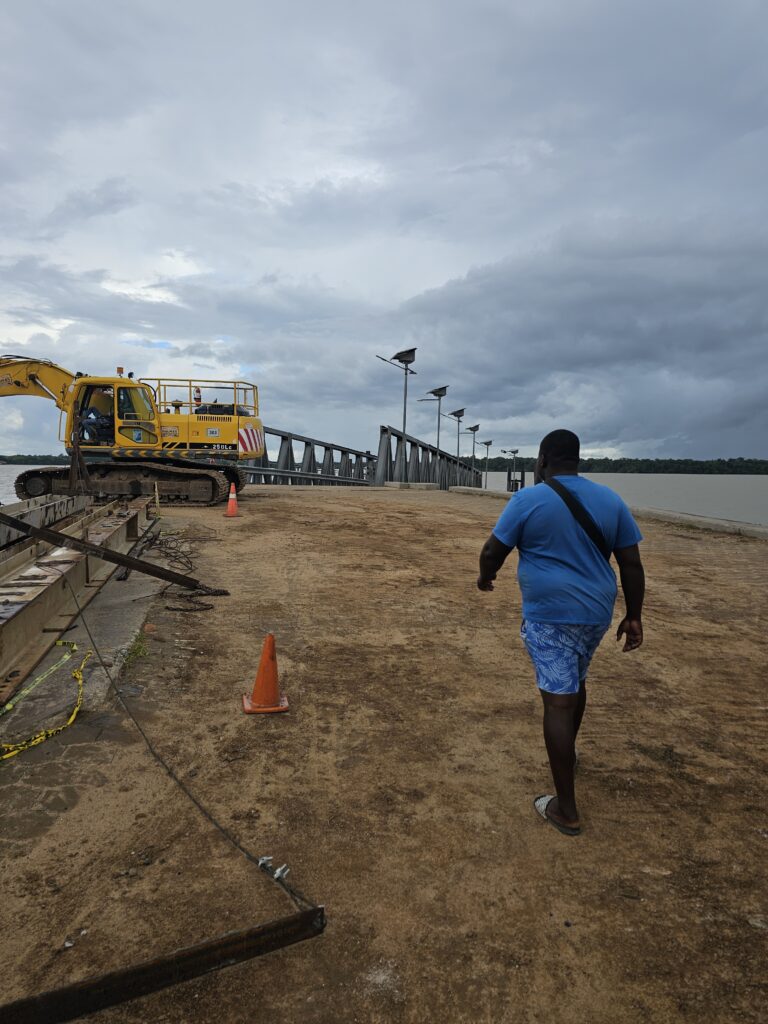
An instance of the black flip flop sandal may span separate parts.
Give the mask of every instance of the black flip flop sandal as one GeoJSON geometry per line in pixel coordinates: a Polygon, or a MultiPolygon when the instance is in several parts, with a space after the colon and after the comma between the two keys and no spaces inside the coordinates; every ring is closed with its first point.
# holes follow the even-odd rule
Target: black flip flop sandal
{"type": "Polygon", "coordinates": [[[573,827],[561,824],[549,816],[546,812],[549,805],[555,798],[553,795],[544,794],[534,798],[533,805],[535,810],[539,816],[563,834],[569,836],[577,836],[581,834],[581,827],[573,827]]]}

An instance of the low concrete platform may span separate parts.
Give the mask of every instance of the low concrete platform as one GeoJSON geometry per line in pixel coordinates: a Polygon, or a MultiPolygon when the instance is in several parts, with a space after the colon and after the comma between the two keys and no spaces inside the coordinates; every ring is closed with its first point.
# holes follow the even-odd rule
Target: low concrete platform
{"type": "Polygon", "coordinates": [[[384,487],[402,490],[408,490],[406,489],[427,491],[434,490],[439,490],[438,484],[434,483],[414,483],[391,481],[386,481],[384,487]]]}
{"type": "MultiPolygon", "coordinates": [[[[200,578],[230,590],[200,614],[161,592],[149,603],[148,620],[122,670],[119,685],[165,762],[248,850],[290,867],[289,882],[326,905],[330,924],[325,936],[245,966],[235,966],[99,1015],[98,1024],[238,1024],[243,1020],[420,1024],[424,1021],[628,1024],[690,1020],[754,1022],[762,1019],[764,992],[744,980],[763,977],[765,844],[760,799],[768,752],[755,720],[765,705],[765,637],[760,610],[768,599],[768,563],[761,540],[645,520],[643,554],[649,580],[644,647],[626,655],[609,632],[592,661],[577,788],[583,836],[564,838],[535,814],[531,800],[551,786],[541,731],[541,707],[528,654],[516,635],[521,615],[514,551],[490,594],[476,589],[478,553],[501,506],[459,494],[383,488],[253,486],[240,494],[240,518],[225,519],[220,508],[174,509],[175,526],[200,578]],[[275,636],[281,686],[290,700],[287,715],[246,716],[241,696],[252,689],[265,633],[275,636]]],[[[285,896],[232,850],[176,789],[115,705],[99,705],[89,690],[76,724],[59,736],[5,763],[0,779],[4,897],[0,904],[6,1000],[154,956],[284,912],[285,896]]],[[[85,614],[94,628],[102,601],[133,581],[105,588],[85,614]]],[[[103,612],[110,625],[123,617],[116,606],[103,612]]]]}
{"type": "Polygon", "coordinates": [[[486,497],[507,500],[512,496],[511,492],[492,490],[488,490],[481,488],[476,488],[464,486],[452,486],[448,490],[453,493],[464,494],[480,497],[486,497]]]}

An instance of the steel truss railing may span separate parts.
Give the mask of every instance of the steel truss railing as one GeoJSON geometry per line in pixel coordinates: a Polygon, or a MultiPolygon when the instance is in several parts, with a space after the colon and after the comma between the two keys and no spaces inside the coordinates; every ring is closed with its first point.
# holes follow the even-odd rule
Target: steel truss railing
{"type": "Polygon", "coordinates": [[[280,484],[370,486],[374,483],[376,456],[369,451],[364,452],[277,429],[264,427],[265,435],[280,438],[277,460],[270,460],[267,453],[257,459],[241,464],[250,484],[280,484]],[[297,461],[295,449],[303,445],[303,451],[297,461]]]}
{"type": "Polygon", "coordinates": [[[470,463],[459,460],[454,456],[389,426],[381,426],[380,439],[375,476],[376,485],[381,486],[390,481],[412,483],[436,483],[443,491],[454,485],[461,486],[482,487],[482,472],[478,469],[473,469],[470,463]]]}
{"type": "Polygon", "coordinates": [[[364,486],[381,486],[390,481],[413,483],[436,483],[443,491],[454,485],[482,487],[481,471],[445,452],[390,426],[381,426],[378,455],[264,426],[265,435],[280,439],[277,459],[271,460],[267,452],[259,458],[241,464],[250,484],[292,484],[364,486]],[[295,452],[303,448],[299,458],[295,452]]]}

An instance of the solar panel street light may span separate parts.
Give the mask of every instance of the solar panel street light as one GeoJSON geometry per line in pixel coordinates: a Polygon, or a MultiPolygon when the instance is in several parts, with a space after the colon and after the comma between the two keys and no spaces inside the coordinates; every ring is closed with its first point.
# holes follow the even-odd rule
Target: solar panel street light
{"type": "Polygon", "coordinates": [[[403,421],[400,466],[400,476],[401,482],[406,482],[406,459],[407,391],[408,375],[416,373],[408,367],[415,361],[416,347],[396,353],[390,360],[377,355],[380,360],[396,366],[398,362],[404,371],[403,421]]]}
{"type": "Polygon", "coordinates": [[[468,432],[471,432],[473,437],[472,448],[472,471],[473,479],[474,481],[475,458],[476,435],[480,428],[480,424],[478,424],[468,428],[468,432]]]}
{"type": "Polygon", "coordinates": [[[474,480],[475,457],[476,433],[480,430],[480,425],[476,423],[476,425],[469,427],[463,432],[471,433],[473,437],[472,456],[472,470],[473,478],[474,480]]]}
{"type": "Polygon", "coordinates": [[[422,398],[418,400],[419,402],[432,401],[437,401],[438,405],[437,426],[437,436],[436,440],[437,456],[435,464],[435,482],[439,483],[440,435],[441,404],[442,398],[447,394],[448,386],[442,386],[429,391],[428,395],[435,396],[430,398],[422,398]]]}
{"type": "Polygon", "coordinates": [[[416,347],[411,349],[403,350],[395,354],[392,358],[392,360],[399,362],[405,365],[411,365],[415,360],[416,347]]]}
{"type": "Polygon", "coordinates": [[[465,410],[464,408],[449,413],[448,416],[457,420],[457,447],[456,458],[457,462],[456,467],[456,483],[459,484],[459,475],[460,471],[459,467],[460,447],[460,443],[461,421],[464,416],[465,410]]]}
{"type": "Polygon", "coordinates": [[[485,478],[485,489],[488,490],[488,472],[489,450],[493,444],[493,440],[489,440],[480,443],[486,447],[486,455],[485,478]]]}
{"type": "Polygon", "coordinates": [[[516,456],[520,449],[505,450],[501,449],[503,454],[508,454],[512,455],[513,459],[512,472],[512,479],[515,480],[516,466],[516,456]]]}

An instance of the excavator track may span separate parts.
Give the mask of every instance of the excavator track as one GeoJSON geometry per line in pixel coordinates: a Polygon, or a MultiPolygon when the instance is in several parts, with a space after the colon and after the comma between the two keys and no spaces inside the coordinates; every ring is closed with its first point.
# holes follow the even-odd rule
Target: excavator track
{"type": "MultiPolygon", "coordinates": [[[[202,468],[154,463],[145,460],[139,464],[127,461],[107,461],[87,464],[93,495],[109,500],[119,497],[155,496],[156,490],[162,503],[208,506],[217,505],[226,500],[232,481],[240,491],[245,483],[245,475],[235,466],[202,468]]],[[[36,467],[21,474],[15,481],[16,494],[23,500],[45,494],[65,494],[69,492],[69,467],[36,467]]]]}

